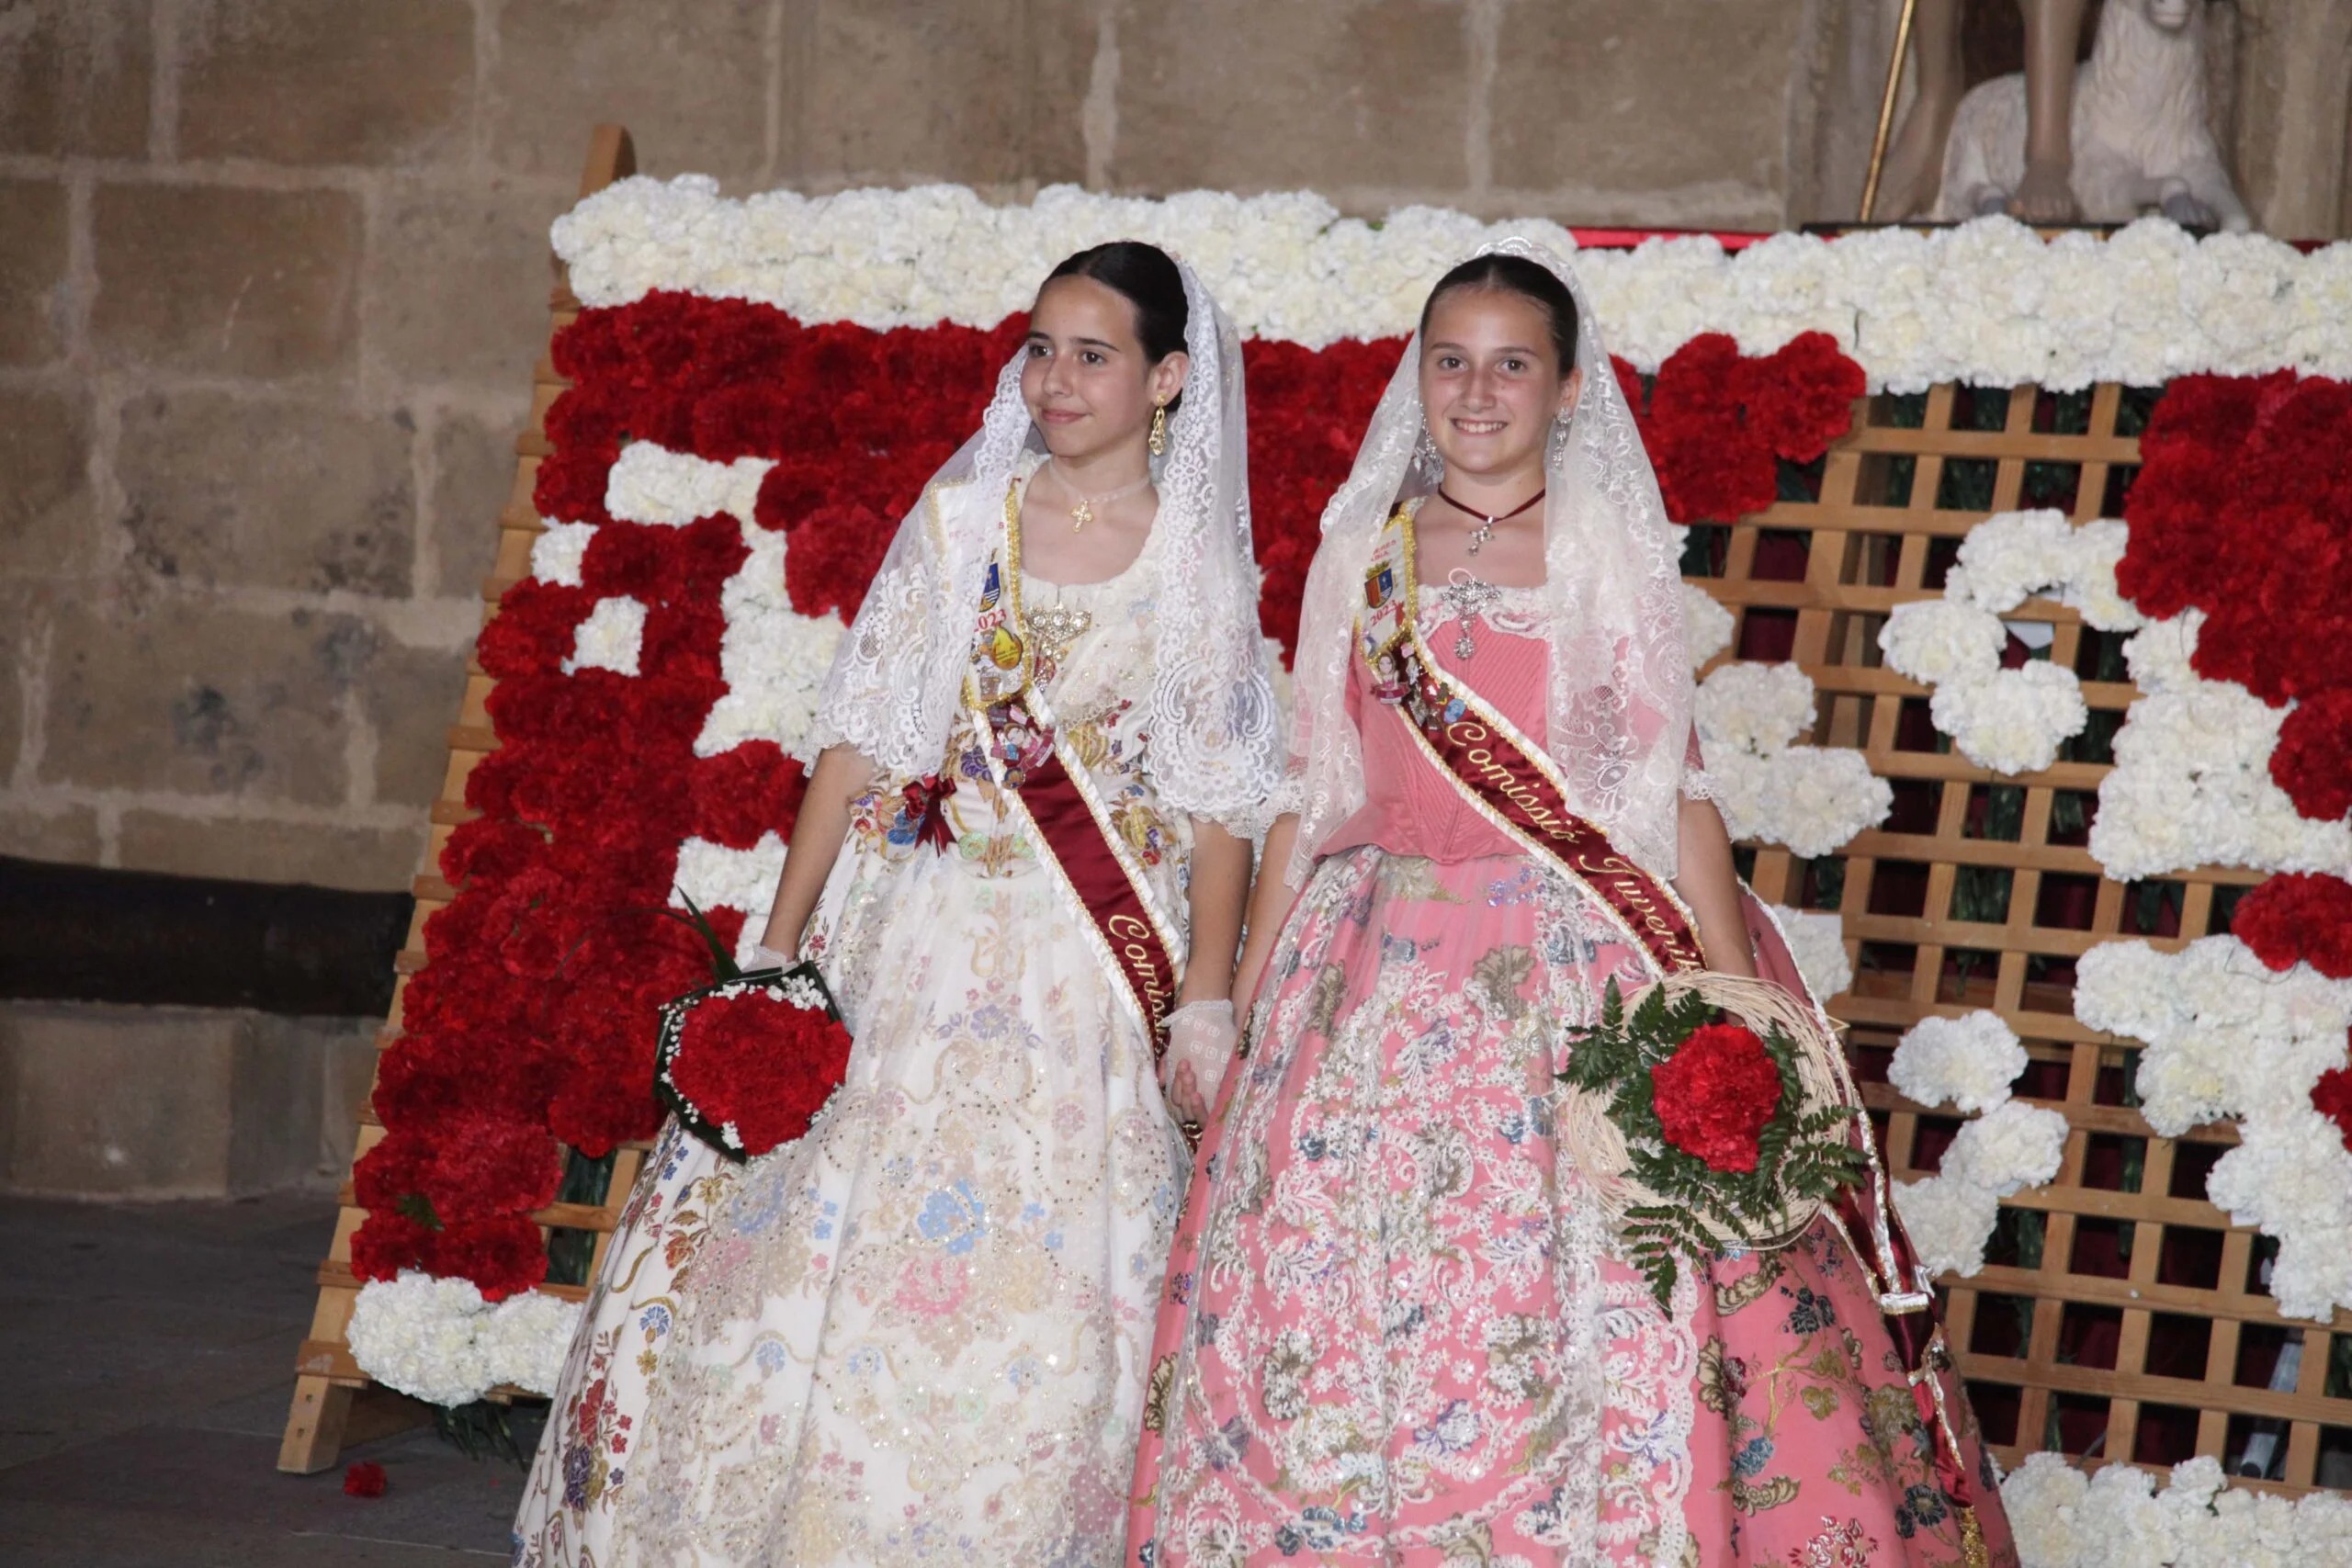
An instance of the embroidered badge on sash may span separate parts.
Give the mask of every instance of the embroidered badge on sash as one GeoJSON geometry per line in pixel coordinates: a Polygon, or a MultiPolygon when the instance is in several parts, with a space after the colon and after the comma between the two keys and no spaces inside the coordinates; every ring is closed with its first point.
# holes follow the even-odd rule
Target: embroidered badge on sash
{"type": "Polygon", "coordinates": [[[1402,701],[1408,682],[1398,662],[1398,651],[1408,638],[1413,595],[1403,570],[1401,530],[1392,524],[1376,546],[1364,577],[1365,610],[1358,624],[1362,652],[1373,671],[1373,692],[1377,700],[1392,705],[1402,701]]]}

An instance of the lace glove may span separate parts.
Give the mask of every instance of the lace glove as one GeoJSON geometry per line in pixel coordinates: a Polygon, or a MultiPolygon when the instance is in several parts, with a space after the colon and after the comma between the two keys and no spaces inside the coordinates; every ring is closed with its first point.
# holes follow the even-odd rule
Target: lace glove
{"type": "Polygon", "coordinates": [[[796,956],[775,950],[763,944],[755,945],[750,964],[742,966],[749,972],[775,968],[790,971],[800,962],[796,956]]]}
{"type": "Polygon", "coordinates": [[[1225,1071],[1234,1058],[1238,1034],[1234,1006],[1229,999],[1196,1001],[1177,1009],[1168,1019],[1169,1043],[1164,1065],[1164,1082],[1171,1111],[1194,1140],[1213,1104],[1225,1071]]]}

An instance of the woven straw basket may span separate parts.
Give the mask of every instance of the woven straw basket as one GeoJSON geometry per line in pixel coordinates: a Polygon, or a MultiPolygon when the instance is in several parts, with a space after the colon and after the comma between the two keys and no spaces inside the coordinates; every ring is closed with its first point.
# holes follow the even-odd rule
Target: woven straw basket
{"type": "MultiPolygon", "coordinates": [[[[1773,982],[1702,971],[1672,975],[1656,983],[1670,1002],[1691,991],[1763,1036],[1776,1024],[1795,1044],[1801,1104],[1781,1106],[1780,1114],[1803,1116],[1832,1105],[1860,1112],[1860,1096],[1846,1067],[1842,1047],[1813,1005],[1773,982]]],[[[1672,1201],[1633,1178],[1625,1136],[1610,1118],[1607,1096],[1564,1086],[1555,1109],[1557,1134],[1612,1221],[1622,1226],[1632,1210],[1672,1201]]],[[[1809,1227],[1824,1205],[1821,1199],[1799,1200],[1741,1233],[1702,1213],[1690,1216],[1724,1248],[1770,1250],[1791,1243],[1809,1227]]],[[[1645,987],[1623,998],[1628,1019],[1653,987],[1645,987]]]]}

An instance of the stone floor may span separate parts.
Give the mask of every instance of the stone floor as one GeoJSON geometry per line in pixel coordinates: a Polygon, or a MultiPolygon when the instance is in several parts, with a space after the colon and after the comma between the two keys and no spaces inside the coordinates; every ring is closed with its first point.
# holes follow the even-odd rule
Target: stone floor
{"type": "Polygon", "coordinates": [[[14,1568],[270,1568],[341,1564],[377,1568],[502,1560],[522,1473],[509,1461],[469,1460],[423,1427],[348,1450],[327,1472],[285,1476],[274,1467],[291,1391],[291,1364],[311,1314],[316,1267],[334,1225],[333,1198],[315,1195],[144,1205],[87,1205],[0,1199],[0,1321],[17,1325],[0,1355],[0,1562],[14,1568]],[[344,1463],[373,1459],[389,1472],[386,1495],[368,1501],[342,1493],[344,1463]]]}

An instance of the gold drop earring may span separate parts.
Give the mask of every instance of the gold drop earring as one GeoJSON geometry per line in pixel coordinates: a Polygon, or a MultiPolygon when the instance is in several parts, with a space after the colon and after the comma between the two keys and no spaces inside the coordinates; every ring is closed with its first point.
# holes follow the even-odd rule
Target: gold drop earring
{"type": "Polygon", "coordinates": [[[1156,457],[1164,456],[1167,449],[1167,404],[1163,401],[1156,404],[1150,427],[1148,443],[1150,455],[1156,457]]]}

